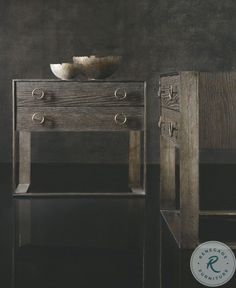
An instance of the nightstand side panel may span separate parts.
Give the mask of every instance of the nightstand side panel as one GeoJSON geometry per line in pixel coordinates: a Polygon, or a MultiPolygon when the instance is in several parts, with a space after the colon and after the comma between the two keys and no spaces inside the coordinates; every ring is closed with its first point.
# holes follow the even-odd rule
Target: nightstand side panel
{"type": "Polygon", "coordinates": [[[214,73],[204,72],[199,73],[199,99],[200,121],[199,125],[200,139],[200,148],[205,149],[213,149],[217,150],[226,149],[236,149],[236,72],[218,72],[214,73]]]}

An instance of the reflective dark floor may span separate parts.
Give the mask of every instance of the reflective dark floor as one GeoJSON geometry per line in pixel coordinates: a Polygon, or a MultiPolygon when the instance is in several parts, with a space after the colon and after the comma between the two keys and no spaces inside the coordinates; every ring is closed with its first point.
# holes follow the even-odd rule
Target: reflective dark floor
{"type": "Polygon", "coordinates": [[[16,250],[16,287],[33,287],[37,288],[42,287],[56,287],[60,288],[65,287],[83,287],[88,288],[96,286],[99,287],[140,287],[142,282],[140,278],[142,274],[140,264],[142,262],[140,257],[136,251],[106,249],[90,248],[46,247],[27,247],[16,250]]]}
{"type": "MultiPolygon", "coordinates": [[[[235,210],[236,206],[236,173],[236,166],[232,164],[202,164],[200,167],[200,210],[235,210]]],[[[162,235],[162,247],[161,252],[162,256],[161,275],[162,288],[199,288],[204,286],[196,281],[190,271],[190,260],[193,250],[180,250],[166,225],[164,221],[161,221],[162,235]]],[[[201,216],[199,228],[200,242],[211,241],[232,242],[236,242],[236,216],[201,216]]],[[[230,281],[221,287],[230,288],[236,287],[236,274],[230,281]]],[[[177,182],[177,188],[179,183],[177,182]]]]}
{"type": "MultiPolygon", "coordinates": [[[[31,200],[30,242],[23,244],[18,230],[14,228],[13,222],[17,223],[19,214],[14,218],[13,200],[10,195],[10,165],[0,165],[0,171],[1,178],[0,188],[0,287],[11,288],[14,279],[15,288],[41,287],[50,288],[72,287],[76,286],[86,288],[95,287],[104,287],[141,288],[143,284],[143,265],[144,199],[37,199],[31,200]],[[12,249],[15,245],[15,253],[13,258],[12,249]]],[[[85,192],[129,192],[127,181],[127,167],[110,166],[100,167],[96,165],[92,167],[83,167],[75,172],[73,164],[66,168],[67,173],[62,172],[64,168],[60,165],[54,168],[52,166],[40,173],[33,169],[33,191],[45,189],[45,191],[66,191],[68,186],[73,192],[75,183],[80,183],[79,187],[85,192]],[[57,184],[52,186],[51,179],[57,184]]],[[[234,209],[236,201],[236,192],[235,165],[205,165],[201,167],[201,209],[234,209]]],[[[156,167],[148,170],[148,187],[147,204],[146,242],[145,249],[147,258],[145,269],[145,288],[158,287],[159,279],[158,253],[159,241],[158,195],[159,177],[159,171],[156,167]]],[[[175,288],[204,287],[192,277],[189,267],[189,263],[192,251],[180,251],[166,226],[162,224],[162,288],[175,288]]],[[[236,239],[236,222],[234,217],[217,217],[205,218],[201,217],[200,234],[202,241],[212,240],[225,241],[232,241],[236,239]]],[[[222,287],[235,287],[236,281],[235,277],[222,287]]]]}
{"type": "MultiPolygon", "coordinates": [[[[9,176],[11,171],[10,166],[2,165],[0,171],[2,176],[1,181],[1,191],[0,226],[1,230],[0,287],[8,288],[12,287],[17,288],[40,287],[51,288],[72,287],[76,286],[86,288],[95,287],[134,287],[141,288],[143,284],[144,258],[143,254],[144,234],[144,198],[124,199],[106,197],[100,198],[84,198],[70,197],[39,199],[18,199],[12,200],[9,194],[11,181],[9,176]]],[[[65,165],[32,165],[32,181],[31,192],[57,192],[61,193],[74,192],[105,192],[131,192],[128,185],[128,171],[127,166],[113,165],[104,166],[94,165],[65,165]]]]}
{"type": "MultiPolygon", "coordinates": [[[[191,273],[190,268],[190,260],[193,250],[182,250],[178,249],[174,239],[172,237],[166,225],[163,225],[162,228],[163,233],[162,234],[162,264],[161,271],[162,269],[161,276],[162,288],[199,288],[206,287],[196,281],[191,273]]],[[[236,287],[236,275],[234,275],[232,279],[227,283],[220,287],[227,288],[231,288],[236,287]]],[[[210,236],[209,240],[217,240],[219,241],[218,237],[210,236]]],[[[223,228],[220,232],[220,234],[224,234],[224,231],[228,233],[227,229],[223,228]]],[[[231,230],[234,235],[235,235],[236,222],[234,222],[234,230],[235,231],[231,230]]],[[[235,255],[236,255],[236,251],[234,250],[235,255]]]]}

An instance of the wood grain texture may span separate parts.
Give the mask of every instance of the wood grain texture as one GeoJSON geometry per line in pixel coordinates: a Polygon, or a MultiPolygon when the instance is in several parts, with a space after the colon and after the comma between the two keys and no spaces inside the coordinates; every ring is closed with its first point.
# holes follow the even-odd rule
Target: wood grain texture
{"type": "Polygon", "coordinates": [[[15,81],[12,81],[12,190],[14,191],[16,187],[16,101],[15,97],[16,83],[15,81]]]}
{"type": "Polygon", "coordinates": [[[173,74],[175,75],[166,75],[161,77],[160,80],[160,93],[159,91],[161,102],[161,106],[170,109],[178,111],[180,110],[180,77],[181,76],[173,74]]]}
{"type": "Polygon", "coordinates": [[[20,131],[19,134],[19,183],[22,184],[30,184],[31,174],[31,133],[27,131],[20,131]]]}
{"type": "Polygon", "coordinates": [[[143,188],[146,194],[148,189],[147,184],[147,176],[148,156],[150,152],[150,141],[148,141],[148,135],[149,131],[148,124],[148,112],[147,108],[148,104],[147,93],[147,82],[144,82],[144,118],[143,116],[144,123],[143,127],[144,125],[143,131],[144,129],[143,138],[143,188]]]}
{"type": "Polygon", "coordinates": [[[167,109],[161,106],[161,115],[170,119],[175,122],[178,122],[179,124],[180,120],[181,114],[180,112],[169,109],[167,109]]]}
{"type": "Polygon", "coordinates": [[[160,190],[160,197],[161,209],[174,209],[175,207],[175,173],[175,148],[174,144],[167,139],[162,136],[160,136],[160,190]]]}
{"type": "Polygon", "coordinates": [[[38,131],[118,131],[139,130],[143,130],[143,108],[139,107],[110,107],[109,109],[98,107],[94,108],[90,107],[79,108],[65,107],[61,108],[57,107],[39,107],[35,108],[29,107],[19,107],[17,111],[17,130],[38,131]],[[41,125],[32,121],[32,116],[35,112],[45,117],[45,122],[41,125]],[[116,123],[114,119],[117,114],[127,117],[126,123],[122,125],[116,123]]]}
{"type": "MultiPolygon", "coordinates": [[[[169,137],[168,132],[168,122],[175,120],[179,127],[179,141],[178,141],[180,152],[180,207],[181,229],[181,248],[194,248],[199,243],[199,216],[201,213],[199,210],[199,157],[200,149],[217,150],[231,150],[236,148],[236,72],[180,72],[180,88],[179,92],[180,98],[180,113],[173,110],[162,102],[161,111],[162,122],[161,127],[161,150],[164,155],[161,160],[167,158],[169,151],[163,143],[163,139],[169,143],[174,142],[173,137],[169,137]]],[[[161,77],[161,84],[166,83],[169,85],[171,77],[177,77],[169,74],[161,77]]],[[[165,164],[161,163],[161,173],[168,175],[169,171],[165,172],[165,164]]],[[[161,193],[168,195],[161,187],[161,193]]],[[[213,215],[208,210],[204,214],[213,215]]],[[[168,180],[172,181],[171,177],[169,176],[168,180]]],[[[222,215],[228,212],[221,212],[222,215]]],[[[169,163],[174,162],[169,159],[169,163]]]]}
{"type": "Polygon", "coordinates": [[[199,90],[200,96],[199,100],[200,118],[200,147],[204,149],[236,149],[236,72],[221,72],[213,73],[201,72],[199,78],[199,90]]]}
{"type": "Polygon", "coordinates": [[[141,186],[141,132],[139,131],[130,131],[129,146],[129,187],[134,188],[140,188],[141,186]]]}
{"type": "Polygon", "coordinates": [[[198,245],[199,231],[199,110],[198,77],[198,72],[181,72],[180,76],[181,86],[181,115],[180,146],[180,206],[181,228],[181,248],[193,248],[198,245]]]}
{"type": "Polygon", "coordinates": [[[93,82],[55,81],[27,81],[23,82],[21,81],[16,83],[17,106],[33,106],[38,107],[42,106],[47,107],[64,106],[62,107],[87,106],[143,106],[144,102],[144,82],[93,82]],[[32,95],[32,91],[36,88],[42,89],[45,94],[43,99],[35,99],[32,95]],[[124,99],[117,99],[115,96],[115,90],[120,89],[117,96],[122,98],[125,92],[128,93],[124,99]]]}

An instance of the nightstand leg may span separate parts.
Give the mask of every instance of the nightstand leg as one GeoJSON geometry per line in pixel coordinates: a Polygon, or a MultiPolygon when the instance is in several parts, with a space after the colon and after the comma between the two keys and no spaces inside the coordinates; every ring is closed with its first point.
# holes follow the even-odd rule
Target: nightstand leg
{"type": "Polygon", "coordinates": [[[181,126],[180,151],[180,205],[181,227],[181,247],[187,249],[193,249],[198,245],[199,239],[199,107],[198,78],[196,72],[183,72],[181,75],[182,82],[181,89],[181,104],[182,110],[180,128],[181,126]]]}
{"type": "Polygon", "coordinates": [[[31,132],[21,131],[19,133],[19,184],[17,188],[16,193],[26,193],[29,187],[31,178],[31,132]]]}
{"type": "Polygon", "coordinates": [[[160,204],[161,202],[161,209],[165,210],[166,209],[174,209],[176,208],[175,201],[176,197],[175,166],[176,163],[175,158],[175,146],[168,140],[161,136],[160,139],[160,170],[161,193],[160,197],[161,199],[160,204]]]}
{"type": "Polygon", "coordinates": [[[141,187],[141,132],[139,131],[130,131],[129,146],[129,187],[132,189],[140,189],[141,187]]]}
{"type": "MultiPolygon", "coordinates": [[[[26,193],[29,188],[30,184],[31,172],[31,132],[21,131],[19,133],[19,184],[16,193],[26,193]]],[[[29,245],[31,241],[31,200],[18,200],[18,228],[19,242],[19,246],[29,245]]]]}

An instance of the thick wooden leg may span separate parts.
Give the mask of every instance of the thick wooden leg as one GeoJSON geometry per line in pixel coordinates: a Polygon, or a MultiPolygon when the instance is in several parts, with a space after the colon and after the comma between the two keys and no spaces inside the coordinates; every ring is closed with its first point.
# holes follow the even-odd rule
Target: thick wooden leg
{"type": "Polygon", "coordinates": [[[198,245],[199,231],[199,130],[198,85],[198,79],[196,76],[195,72],[184,72],[181,76],[183,79],[181,89],[181,101],[182,109],[181,122],[180,159],[180,205],[181,227],[181,234],[182,248],[190,249],[195,247],[198,245]]]}
{"type": "Polygon", "coordinates": [[[141,131],[130,131],[129,153],[129,185],[132,190],[141,189],[141,131]]]}
{"type": "MultiPolygon", "coordinates": [[[[16,193],[26,193],[29,188],[30,184],[31,172],[31,136],[30,132],[20,131],[19,134],[19,184],[17,188],[16,193]]],[[[18,203],[18,228],[19,242],[19,246],[29,245],[31,242],[31,200],[19,200],[18,203]]]]}
{"type": "Polygon", "coordinates": [[[188,249],[192,249],[198,245],[199,223],[199,185],[198,181],[199,175],[199,167],[197,154],[188,146],[189,151],[186,154],[186,149],[180,157],[180,204],[181,226],[181,236],[182,248],[188,249]]]}
{"type": "Polygon", "coordinates": [[[166,209],[175,209],[175,199],[176,197],[175,192],[176,194],[175,188],[176,184],[175,179],[175,146],[168,140],[161,136],[160,137],[160,171],[161,190],[160,188],[161,193],[160,197],[161,199],[160,204],[161,202],[161,209],[165,210],[166,209]]]}
{"type": "Polygon", "coordinates": [[[26,131],[20,131],[19,134],[19,184],[16,190],[16,193],[26,193],[29,188],[30,184],[31,172],[31,133],[26,131]]]}

